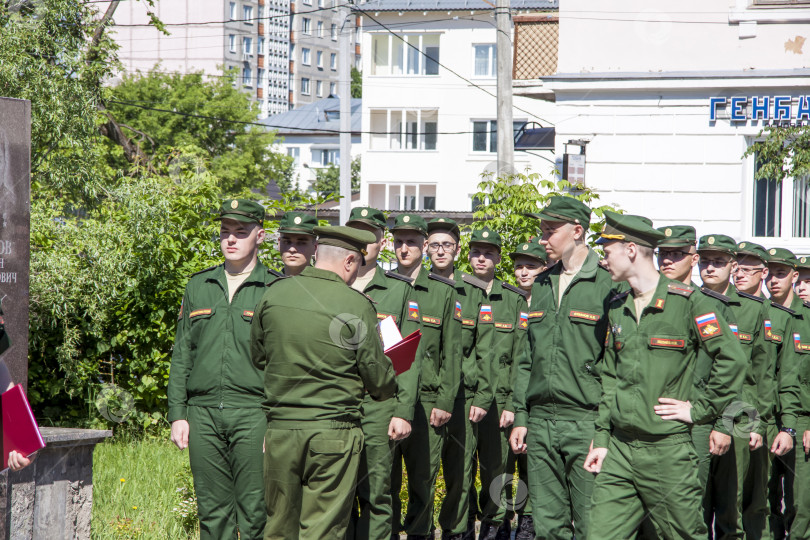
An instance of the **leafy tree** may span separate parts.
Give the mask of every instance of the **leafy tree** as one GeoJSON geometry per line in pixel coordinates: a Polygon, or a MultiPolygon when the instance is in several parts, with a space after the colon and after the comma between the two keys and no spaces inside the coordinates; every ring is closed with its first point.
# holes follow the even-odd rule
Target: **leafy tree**
{"type": "MultiPolygon", "coordinates": [[[[330,163],[328,167],[322,168],[316,170],[316,180],[313,185],[313,190],[318,196],[325,197],[335,197],[339,196],[340,190],[340,168],[330,163]]],[[[358,156],[352,160],[351,167],[351,189],[353,192],[360,189],[361,156],[358,156]]]]}
{"type": "Polygon", "coordinates": [[[362,98],[362,72],[353,66],[351,69],[351,98],[362,98]]]}
{"type": "Polygon", "coordinates": [[[758,141],[751,145],[744,153],[744,157],[755,155],[757,159],[758,165],[755,177],[759,179],[772,179],[780,181],[789,176],[797,178],[810,174],[810,126],[803,125],[799,126],[776,126],[763,129],[760,133],[760,137],[765,136],[764,140],[758,141]]]}

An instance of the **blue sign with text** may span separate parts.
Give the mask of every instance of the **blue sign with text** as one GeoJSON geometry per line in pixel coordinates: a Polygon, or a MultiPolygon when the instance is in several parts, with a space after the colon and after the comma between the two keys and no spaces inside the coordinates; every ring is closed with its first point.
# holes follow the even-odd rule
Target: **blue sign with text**
{"type": "Polygon", "coordinates": [[[791,96],[758,96],[710,97],[710,121],[716,121],[718,117],[718,110],[722,107],[727,108],[729,112],[728,118],[733,122],[744,122],[750,120],[770,120],[794,122],[800,122],[804,120],[810,121],[810,95],[798,96],[795,107],[791,96]]]}

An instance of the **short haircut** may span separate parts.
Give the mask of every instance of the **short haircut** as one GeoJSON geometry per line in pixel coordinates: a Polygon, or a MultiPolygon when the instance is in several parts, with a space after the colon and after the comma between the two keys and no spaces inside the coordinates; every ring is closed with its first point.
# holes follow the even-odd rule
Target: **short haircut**
{"type": "Polygon", "coordinates": [[[342,262],[348,255],[352,255],[360,256],[360,253],[337,246],[320,244],[317,249],[316,256],[316,261],[329,262],[342,262]]]}
{"type": "Polygon", "coordinates": [[[644,246],[636,244],[638,252],[643,258],[652,259],[654,254],[654,249],[650,247],[644,246]]]}

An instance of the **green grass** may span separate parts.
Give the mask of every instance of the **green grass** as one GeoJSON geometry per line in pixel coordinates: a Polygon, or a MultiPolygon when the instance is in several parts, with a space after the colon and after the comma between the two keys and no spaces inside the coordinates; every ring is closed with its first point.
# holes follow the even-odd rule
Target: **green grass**
{"type": "Polygon", "coordinates": [[[124,436],[97,445],[94,455],[93,480],[94,486],[93,497],[92,538],[99,540],[116,539],[174,539],[197,538],[196,520],[188,533],[184,526],[184,522],[176,508],[180,505],[181,497],[177,490],[182,487],[189,487],[191,479],[187,451],[180,452],[170,441],[152,438],[132,441],[124,436]]]}

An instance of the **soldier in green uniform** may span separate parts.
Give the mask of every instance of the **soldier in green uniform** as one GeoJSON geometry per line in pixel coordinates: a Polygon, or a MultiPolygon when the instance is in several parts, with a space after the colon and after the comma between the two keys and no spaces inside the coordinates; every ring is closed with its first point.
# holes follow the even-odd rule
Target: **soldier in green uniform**
{"type": "Polygon", "coordinates": [[[591,442],[601,389],[596,365],[603,357],[607,327],[606,313],[615,289],[608,272],[599,265],[599,256],[587,246],[585,235],[590,223],[591,209],[573,197],[552,197],[545,209],[532,216],[541,219],[542,243],[550,258],[560,261],[538,277],[532,289],[528,318],[529,356],[523,355],[519,364],[513,396],[515,420],[509,443],[515,453],[528,453],[529,495],[537,504],[533,505],[535,535],[546,539],[581,538],[587,536],[593,479],[582,467],[591,442]]]}
{"type": "Polygon", "coordinates": [[[264,372],[266,426],[264,470],[267,522],[264,534],[266,540],[318,539],[343,540],[349,520],[363,441],[360,419],[364,391],[380,401],[395,396],[397,385],[391,362],[385,357],[376,327],[377,314],[370,299],[350,287],[364,261],[365,247],[376,239],[370,232],[339,226],[314,228],[320,239],[315,267],[305,267],[296,278],[278,280],[270,286],[257,307],[251,330],[251,356],[256,368],[264,372]]]}
{"type": "Polygon", "coordinates": [[[294,276],[299,274],[305,267],[310,265],[317,247],[317,240],[313,230],[318,224],[317,219],[312,215],[296,211],[291,211],[286,213],[280,218],[278,233],[278,248],[281,255],[285,276],[294,276]]]}
{"type": "MultiPolygon", "coordinates": [[[[419,363],[397,377],[398,389],[396,397],[382,401],[374,400],[370,394],[365,394],[361,407],[361,425],[364,437],[364,445],[361,455],[356,492],[359,514],[353,509],[347,538],[361,540],[390,540],[392,532],[391,471],[395,444],[411,434],[411,424],[418,392],[419,378],[419,363]]],[[[351,287],[365,294],[374,301],[378,319],[393,318],[403,337],[419,329],[421,323],[408,317],[409,304],[414,294],[410,278],[382,268],[377,265],[377,259],[383,244],[386,225],[384,214],[375,208],[357,207],[352,209],[347,226],[374,234],[375,240],[366,247],[365,263],[351,287]]]]}
{"type": "Polygon", "coordinates": [[[769,256],[763,247],[751,242],[745,241],[737,244],[736,258],[737,266],[734,275],[735,286],[740,294],[745,294],[761,299],[766,308],[766,312],[761,332],[765,340],[767,349],[767,360],[754,375],[757,390],[756,405],[759,415],[760,432],[764,437],[761,447],[751,450],[749,467],[743,483],[742,519],[746,538],[752,540],[772,537],[768,525],[768,479],[771,466],[769,449],[775,436],[774,410],[776,389],[775,373],[778,348],[766,333],[765,325],[770,324],[772,307],[771,302],[762,295],[762,284],[768,273],[767,265],[769,256]]]}
{"type": "Polygon", "coordinates": [[[486,414],[478,426],[477,458],[482,490],[477,494],[474,486],[475,466],[471,476],[471,510],[476,510],[481,521],[480,540],[510,539],[510,522],[505,520],[507,508],[514,510],[515,502],[512,492],[512,475],[506,475],[508,455],[512,454],[508,440],[514,418],[514,410],[512,402],[513,368],[527,347],[527,325],[521,326],[521,312],[526,313],[526,292],[495,278],[495,270],[501,259],[501,237],[497,232],[488,228],[473,231],[470,241],[469,259],[474,275],[486,284],[485,295],[478,315],[480,356],[490,367],[481,371],[492,379],[488,386],[494,387],[495,392],[488,405],[486,414]]]}
{"type": "Polygon", "coordinates": [[[219,211],[221,248],[225,263],[194,274],[189,281],[181,304],[168,384],[168,419],[171,424],[171,439],[181,450],[188,447],[198,506],[201,539],[237,538],[237,528],[242,539],[262,538],[265,520],[262,474],[262,440],[266,422],[261,407],[263,396],[260,371],[251,363],[249,343],[250,327],[255,308],[270,283],[277,279],[256,257],[265,236],[263,225],[265,209],[256,202],[238,199],[224,201],[219,211]]]}
{"type": "Polygon", "coordinates": [[[433,273],[455,283],[455,316],[461,320],[461,370],[451,418],[446,427],[446,436],[442,451],[442,467],[446,491],[438,521],[445,539],[460,539],[474,534],[474,520],[470,523],[470,494],[477,423],[485,416],[487,404],[492,401],[493,393],[490,376],[482,372],[480,350],[478,346],[478,313],[487,285],[473,276],[457,270],[454,263],[459,251],[460,231],[455,221],[448,218],[436,218],[427,224],[428,238],[427,250],[431,260],[433,273]]]}
{"type": "Polygon", "coordinates": [[[658,227],[658,231],[663,233],[664,237],[659,243],[657,249],[657,260],[660,273],[667,277],[691,286],[697,290],[698,286],[692,281],[692,273],[694,268],[698,263],[699,257],[696,251],[696,232],[694,227],[686,225],[674,225],[665,227],[658,227]]]}
{"type": "Polygon", "coordinates": [[[422,266],[422,258],[427,245],[427,224],[420,215],[404,213],[397,216],[392,230],[399,273],[413,279],[415,300],[409,303],[408,317],[421,322],[422,337],[417,352],[417,360],[421,362],[421,376],[419,397],[415,407],[411,435],[396,448],[393,464],[391,485],[393,494],[394,533],[399,533],[398,518],[400,514],[399,495],[403,459],[408,475],[408,507],[403,526],[410,539],[428,538],[433,532],[433,505],[436,482],[446,430],[445,424],[450,420],[460,381],[460,350],[461,316],[455,308],[455,281],[427,272],[422,266]]]}
{"type": "Polygon", "coordinates": [[[665,235],[650,226],[645,218],[605,211],[606,227],[602,234],[608,270],[615,281],[627,280],[632,290],[617,295],[612,299],[608,316],[610,325],[606,354],[600,369],[603,390],[592,448],[585,462],[585,469],[596,474],[590,520],[599,530],[592,529],[587,538],[626,539],[633,535],[647,512],[658,530],[665,538],[706,538],[706,530],[701,515],[701,490],[698,477],[697,458],[689,431],[692,423],[714,421],[741,391],[745,360],[740,344],[728,325],[704,294],[659,274],[653,263],[653,248],[665,235]],[[700,348],[705,348],[713,359],[712,370],[704,395],[692,402],[688,401],[694,395],[692,374],[700,348]]]}
{"type": "Polygon", "coordinates": [[[548,268],[548,256],[545,249],[540,242],[539,237],[517,246],[515,252],[508,254],[513,261],[514,274],[518,287],[528,293],[527,302],[530,301],[532,287],[537,276],[548,268]]]}
{"type": "MultiPolygon", "coordinates": [[[[794,292],[794,285],[799,277],[796,268],[797,259],[793,253],[783,248],[770,248],[768,252],[768,275],[765,283],[770,295],[772,309],[770,324],[766,324],[766,334],[779,350],[774,376],[780,381],[782,349],[791,346],[792,337],[788,333],[788,323],[803,312],[801,299],[794,292]]],[[[787,537],[794,517],[793,484],[796,453],[792,446],[786,449],[775,440],[778,432],[782,427],[780,406],[781,400],[776,403],[775,426],[773,427],[771,451],[774,455],[768,487],[770,512],[769,524],[774,539],[779,540],[787,537]]]]}
{"type": "Polygon", "coordinates": [[[759,403],[759,384],[770,387],[770,382],[758,380],[756,376],[767,377],[770,361],[770,346],[764,339],[764,321],[769,318],[768,308],[763,299],[737,290],[730,282],[730,277],[736,270],[737,244],[728,236],[716,234],[701,237],[698,247],[700,274],[704,284],[704,291],[723,300],[729,307],[734,322],[729,321],[731,329],[738,338],[745,354],[747,362],[742,392],[724,413],[717,426],[722,426],[724,436],[730,443],[729,450],[712,458],[706,502],[704,506],[706,525],[714,528],[714,538],[742,538],[744,534],[742,519],[743,495],[743,482],[748,473],[751,452],[762,448],[767,424],[760,422],[759,403]]]}
{"type": "Polygon", "coordinates": [[[795,287],[795,293],[804,301],[810,301],[810,257],[803,256],[798,258],[797,259],[797,270],[799,274],[795,287]]]}

